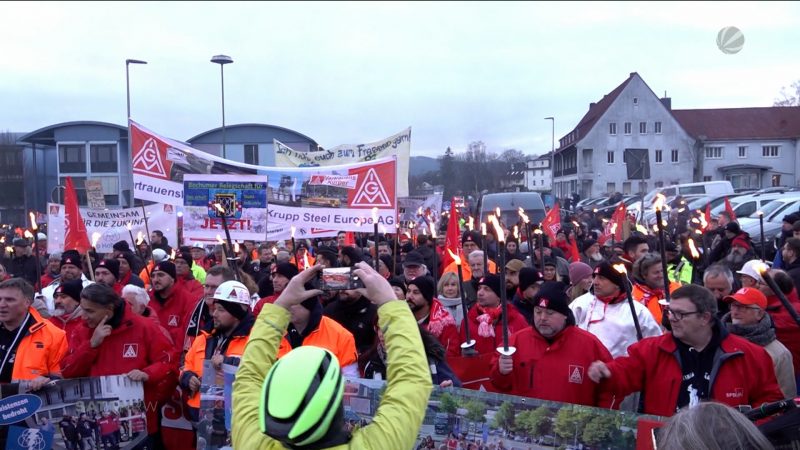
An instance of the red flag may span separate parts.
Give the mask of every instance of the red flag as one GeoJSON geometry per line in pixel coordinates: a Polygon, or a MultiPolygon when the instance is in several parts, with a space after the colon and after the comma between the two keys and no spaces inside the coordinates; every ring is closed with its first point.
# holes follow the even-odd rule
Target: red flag
{"type": "Polygon", "coordinates": [[[580,253],[578,249],[577,244],[575,239],[570,240],[570,246],[571,254],[569,257],[569,261],[572,262],[576,262],[580,261],[580,253]]]}
{"type": "Polygon", "coordinates": [[[80,213],[77,196],[71,177],[66,177],[65,204],[65,231],[64,250],[75,249],[80,253],[86,253],[91,247],[85,225],[80,213]]]}
{"type": "Polygon", "coordinates": [[[731,221],[736,221],[737,219],[732,207],[727,197],[725,199],[725,209],[729,216],[731,221]]]}
{"type": "Polygon", "coordinates": [[[556,234],[561,227],[560,209],[558,201],[553,206],[541,223],[543,231],[549,238],[551,242],[556,242],[556,234]]]}
{"type": "Polygon", "coordinates": [[[442,270],[447,267],[453,260],[448,251],[449,250],[460,257],[462,257],[460,241],[460,232],[458,212],[455,199],[454,197],[451,201],[451,205],[446,234],[445,248],[442,257],[442,262],[439,268],[442,270]]]}
{"type": "Polygon", "coordinates": [[[702,231],[705,231],[709,226],[711,222],[711,206],[710,202],[709,202],[706,207],[704,214],[705,227],[702,227],[702,231]]]}
{"type": "Polygon", "coordinates": [[[354,232],[350,231],[347,231],[345,235],[344,246],[351,247],[355,247],[356,245],[354,232]]]}
{"type": "Polygon", "coordinates": [[[598,243],[602,245],[613,236],[614,242],[621,242],[623,234],[623,225],[626,218],[627,209],[625,203],[621,201],[615,210],[611,218],[606,224],[604,228],[604,233],[598,238],[598,243]]]}

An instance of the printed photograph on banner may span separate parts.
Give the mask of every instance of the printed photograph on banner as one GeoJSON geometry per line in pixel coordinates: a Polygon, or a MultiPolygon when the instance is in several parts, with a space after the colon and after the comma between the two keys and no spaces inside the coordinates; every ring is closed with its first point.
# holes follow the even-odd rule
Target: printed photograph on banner
{"type": "Polygon", "coordinates": [[[196,427],[198,438],[198,448],[217,449],[231,446],[230,429],[231,431],[232,387],[238,367],[228,364],[223,364],[220,370],[215,369],[210,360],[205,360],[204,364],[200,390],[201,394],[199,420],[196,427]]]}
{"type": "Polygon", "coordinates": [[[442,193],[437,193],[426,196],[398,197],[398,210],[399,222],[404,228],[411,229],[415,229],[417,234],[430,234],[430,226],[431,222],[437,228],[441,217],[442,206],[443,200],[442,193]]]}
{"type": "MultiPolygon", "coordinates": [[[[428,403],[428,408],[414,448],[445,448],[449,449],[479,447],[514,449],[569,448],[575,449],[588,448],[636,449],[638,440],[651,438],[648,432],[637,435],[637,424],[640,419],[663,421],[663,418],[626,412],[467,389],[435,386],[428,403]]],[[[368,425],[376,413],[385,385],[385,380],[347,379],[343,401],[347,428],[351,429],[368,425]]]]}
{"type": "Polygon", "coordinates": [[[184,178],[184,199],[183,236],[188,239],[201,238],[215,238],[218,234],[224,236],[226,225],[233,240],[263,240],[266,234],[267,218],[267,177],[259,175],[208,175],[186,174],[184,178]]]}
{"type": "Polygon", "coordinates": [[[3,398],[0,405],[11,404],[36,405],[35,409],[26,412],[24,417],[16,416],[13,422],[6,423],[0,422],[0,426],[9,426],[5,449],[118,449],[133,448],[145,442],[147,434],[146,410],[142,383],[133,381],[124,375],[57,380],[36,391],[29,391],[26,381],[17,384],[18,394],[3,398]]]}

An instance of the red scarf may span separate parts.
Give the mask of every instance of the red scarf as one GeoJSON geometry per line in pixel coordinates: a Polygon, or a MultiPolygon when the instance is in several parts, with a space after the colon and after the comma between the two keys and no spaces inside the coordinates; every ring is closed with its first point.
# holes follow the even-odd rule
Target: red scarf
{"type": "Polygon", "coordinates": [[[605,304],[615,304],[625,300],[627,296],[625,292],[618,293],[620,294],[603,297],[595,295],[596,298],[605,304]]]}
{"type": "Polygon", "coordinates": [[[482,337],[495,337],[494,325],[495,325],[501,316],[502,312],[501,306],[491,307],[481,307],[480,305],[476,305],[476,310],[478,314],[477,318],[478,324],[478,334],[482,337]]]}
{"type": "Polygon", "coordinates": [[[655,299],[657,301],[666,298],[665,294],[663,289],[657,289],[649,288],[647,285],[643,284],[636,283],[637,288],[641,290],[644,294],[639,301],[646,306],[650,303],[651,300],[655,299]]]}
{"type": "Polygon", "coordinates": [[[442,333],[445,327],[452,324],[455,327],[455,321],[451,314],[446,310],[438,300],[433,299],[430,307],[427,330],[429,332],[438,338],[442,333]]]}

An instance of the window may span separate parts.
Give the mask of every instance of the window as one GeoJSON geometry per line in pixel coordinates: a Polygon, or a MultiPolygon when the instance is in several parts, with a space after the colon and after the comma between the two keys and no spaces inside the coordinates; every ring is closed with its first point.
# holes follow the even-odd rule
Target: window
{"type": "Polygon", "coordinates": [[[647,134],[647,122],[640,122],[639,125],[639,133],[642,134],[647,134]]]}
{"type": "Polygon", "coordinates": [[[671,152],[671,162],[674,163],[678,163],[679,161],[679,150],[677,149],[672,149],[671,152]]]}
{"type": "Polygon", "coordinates": [[[614,151],[608,151],[607,154],[607,163],[610,164],[614,164],[614,151]]]}
{"type": "Polygon", "coordinates": [[[780,179],[781,175],[779,174],[774,174],[776,175],[772,175],[772,186],[780,186],[780,179]]]}
{"type": "Polygon", "coordinates": [[[86,158],[85,145],[81,144],[76,145],[59,145],[59,173],[67,173],[86,172],[86,158]]]}
{"type": "Polygon", "coordinates": [[[658,181],[656,182],[655,183],[655,188],[662,188],[664,186],[664,182],[662,181],[658,181]]]}
{"type": "Polygon", "coordinates": [[[780,146],[762,146],[762,156],[765,157],[777,157],[779,156],[779,152],[780,146]]]}
{"type": "Polygon", "coordinates": [[[723,155],[723,148],[721,147],[705,147],[705,159],[722,159],[723,155]]]}
{"type": "Polygon", "coordinates": [[[247,164],[258,165],[259,163],[258,145],[244,145],[244,162],[247,164]]]}
{"type": "Polygon", "coordinates": [[[655,163],[663,163],[663,151],[659,149],[655,150],[655,163]]]}
{"type": "Polygon", "coordinates": [[[617,129],[616,124],[615,122],[611,122],[610,124],[609,122],[609,134],[612,135],[616,135],[617,133],[617,129]]]}
{"type": "Polygon", "coordinates": [[[638,105],[638,97],[634,97],[633,99],[633,103],[634,105],[638,105]]]}
{"type": "Polygon", "coordinates": [[[662,123],[660,122],[655,122],[654,127],[654,133],[657,134],[661,134],[662,132],[662,123]]]}
{"type": "Polygon", "coordinates": [[[704,176],[703,179],[704,182],[707,182],[712,181],[712,176],[704,176]]]}
{"type": "Polygon", "coordinates": [[[99,172],[116,173],[118,170],[117,158],[118,156],[117,145],[113,144],[90,144],[90,158],[91,172],[99,172]]]}
{"type": "Polygon", "coordinates": [[[607,185],[606,192],[610,194],[614,193],[616,189],[616,185],[615,182],[608,182],[607,185]]]}
{"type": "Polygon", "coordinates": [[[626,135],[630,135],[631,133],[632,128],[632,124],[629,122],[625,122],[624,125],[624,132],[626,135]]]}
{"type": "Polygon", "coordinates": [[[738,149],[738,157],[741,158],[746,158],[747,156],[747,146],[739,146],[738,149]]]}

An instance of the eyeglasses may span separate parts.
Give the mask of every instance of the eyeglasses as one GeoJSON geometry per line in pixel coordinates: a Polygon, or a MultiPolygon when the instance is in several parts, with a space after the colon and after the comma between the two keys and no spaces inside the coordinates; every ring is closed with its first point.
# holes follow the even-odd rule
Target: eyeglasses
{"type": "Polygon", "coordinates": [[[760,309],[759,307],[755,306],[748,306],[738,303],[731,303],[730,308],[732,310],[756,310],[760,309]]]}
{"type": "Polygon", "coordinates": [[[672,310],[667,308],[666,310],[667,314],[675,319],[675,320],[680,321],[684,319],[687,316],[694,314],[700,314],[700,312],[699,311],[687,312],[681,312],[672,310]]]}

